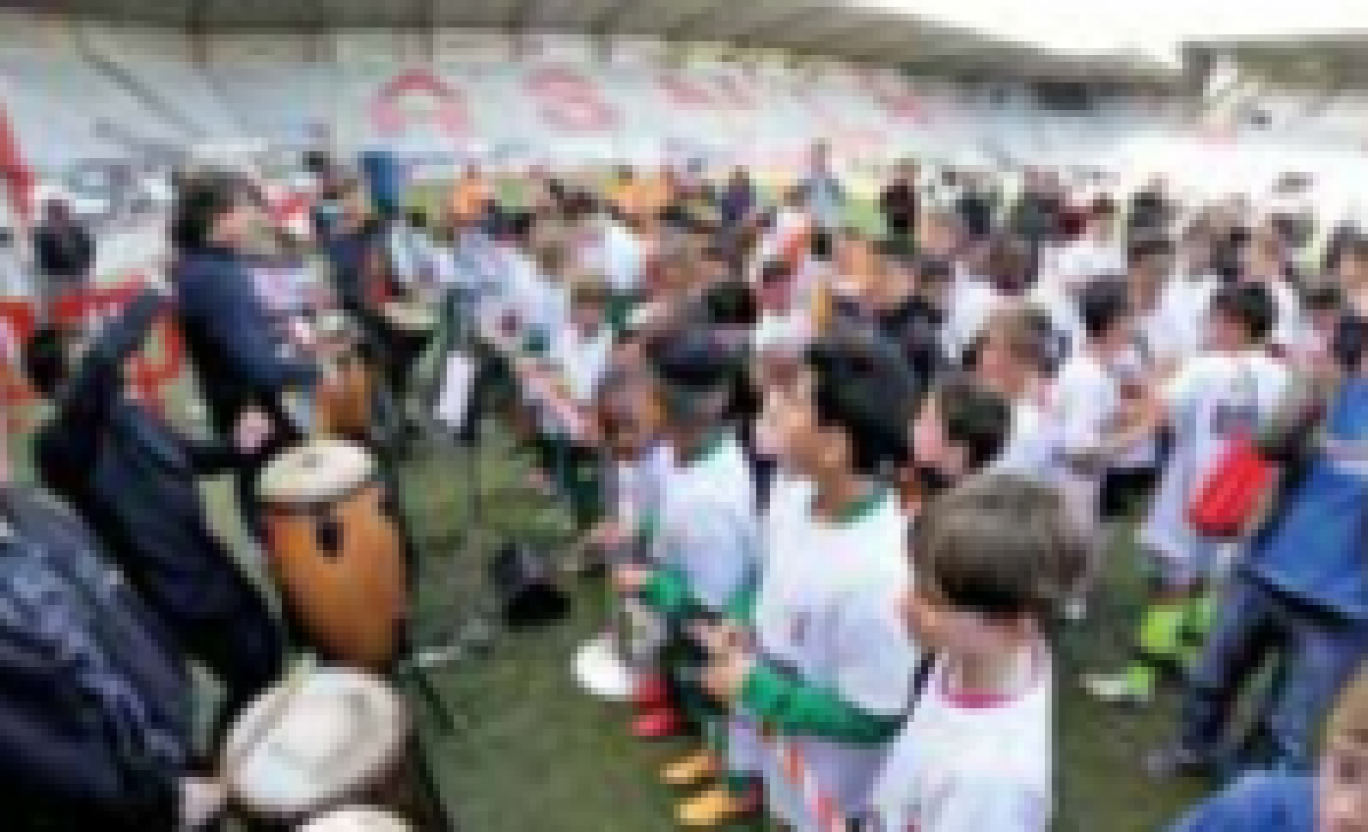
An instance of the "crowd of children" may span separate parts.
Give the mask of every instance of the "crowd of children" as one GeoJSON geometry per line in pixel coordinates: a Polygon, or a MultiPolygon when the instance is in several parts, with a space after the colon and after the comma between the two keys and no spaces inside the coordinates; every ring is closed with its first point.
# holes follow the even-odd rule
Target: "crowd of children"
{"type": "MultiPolygon", "coordinates": [[[[1143,708],[1170,677],[1185,691],[1178,741],[1150,755],[1150,774],[1232,774],[1268,766],[1303,776],[1312,767],[1315,732],[1368,647],[1368,588],[1359,559],[1368,543],[1362,461],[1354,456],[1368,414],[1360,372],[1368,240],[1346,239],[1322,270],[1300,269],[1278,222],[1220,207],[1181,214],[1171,203],[1140,224],[1107,198],[1089,203],[1073,236],[1039,193],[1036,233],[1021,233],[1008,211],[985,230],[954,208],[917,205],[889,244],[832,221],[844,193],[820,151],[812,175],[768,211],[751,195],[744,211],[710,212],[706,186],[668,178],[648,206],[626,179],[617,200],[556,185],[529,218],[489,217],[456,235],[456,262],[490,260],[518,278],[479,286],[481,314],[552,348],[547,359],[595,427],[586,443],[607,449],[607,500],[589,533],[638,632],[634,732],[642,738],[696,735],[698,748],[660,773],[671,787],[699,790],[678,809],[682,825],[704,827],[763,811],[793,830],[1047,830],[1054,813],[1053,691],[1071,683],[1104,700],[1143,708]],[[1135,661],[1115,674],[1061,670],[1052,639],[1061,628],[1089,628],[1089,600],[1107,589],[1107,559],[1134,556],[1153,574],[1152,594],[1138,624],[1135,661]],[[1281,477],[1236,533],[1214,533],[1194,520],[1193,504],[1221,480],[1240,480],[1230,459],[1248,446],[1281,477]],[[1248,743],[1232,735],[1234,704],[1270,659],[1281,658],[1248,743]],[[1315,388],[1314,407],[1292,393],[1315,388]]],[[[1241,786],[1183,822],[1182,830],[1311,828],[1309,787],[1293,776],[1241,786]],[[1254,811],[1290,820],[1242,826],[1222,819],[1254,811]]],[[[1364,812],[1345,761],[1359,753],[1355,687],[1345,697],[1322,771],[1321,830],[1362,829],[1364,812]]]]}

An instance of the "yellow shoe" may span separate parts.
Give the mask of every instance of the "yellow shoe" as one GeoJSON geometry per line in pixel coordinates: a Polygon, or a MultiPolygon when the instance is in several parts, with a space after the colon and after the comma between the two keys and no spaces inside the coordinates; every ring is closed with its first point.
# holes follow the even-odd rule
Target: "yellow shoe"
{"type": "Polygon", "coordinates": [[[667,785],[677,787],[687,787],[701,784],[715,777],[720,768],[719,762],[714,754],[706,750],[702,750],[675,761],[663,769],[661,779],[667,785]]]}
{"type": "Polygon", "coordinates": [[[700,828],[715,827],[741,819],[754,813],[759,808],[754,797],[737,796],[724,786],[716,786],[679,805],[677,813],[677,820],[683,827],[700,828]]]}

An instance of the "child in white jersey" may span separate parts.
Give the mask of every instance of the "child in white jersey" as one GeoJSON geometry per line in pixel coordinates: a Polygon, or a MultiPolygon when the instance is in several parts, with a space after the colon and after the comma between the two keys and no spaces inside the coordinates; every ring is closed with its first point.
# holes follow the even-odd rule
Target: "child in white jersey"
{"type": "Polygon", "coordinates": [[[1031,307],[1017,305],[1001,309],[991,317],[973,353],[972,364],[977,377],[1012,402],[1012,426],[1010,439],[993,468],[1048,480],[1052,475],[1054,453],[1050,427],[1049,386],[1044,370],[1051,347],[1049,332],[1043,331],[1038,313],[1031,307]]]}
{"type": "Polygon", "coordinates": [[[1144,425],[1134,426],[1117,370],[1133,349],[1132,319],[1125,285],[1109,281],[1090,284],[1081,291],[1078,304],[1086,339],[1065,363],[1055,383],[1051,421],[1056,429],[1055,480],[1081,533],[1094,544],[1098,542],[1101,484],[1106,467],[1148,434],[1144,425]]]}
{"type": "MultiPolygon", "coordinates": [[[[696,624],[721,618],[752,583],[759,549],[757,509],[753,484],[740,441],[722,421],[740,365],[737,353],[707,330],[670,336],[652,349],[652,362],[662,384],[667,436],[676,459],[665,480],[650,566],[620,566],[613,575],[619,592],[635,595],[668,625],[675,660],[666,667],[674,699],[684,713],[665,710],[644,714],[634,725],[634,732],[641,738],[665,738],[689,729],[702,734],[704,749],[667,769],[667,779],[674,780],[678,768],[707,771],[721,769],[725,753],[726,716],[709,703],[698,684],[698,670],[703,654],[693,635],[696,624]]],[[[688,825],[705,825],[748,814],[759,808],[756,796],[715,788],[680,806],[680,820],[688,825]]]]}
{"type": "Polygon", "coordinates": [[[874,788],[869,829],[885,832],[1046,832],[1053,814],[1053,655],[1046,631],[1061,602],[1072,596],[1086,556],[1056,491],[1045,484],[1010,474],[979,475],[932,501],[920,516],[911,539],[913,588],[904,606],[917,643],[938,653],[912,715],[892,747],[874,788]]]}
{"type": "MultiPolygon", "coordinates": [[[[762,752],[766,796],[773,815],[797,829],[830,828],[830,817],[853,818],[863,810],[886,744],[897,731],[908,705],[916,656],[897,612],[906,576],[903,553],[906,523],[897,494],[871,477],[889,455],[904,456],[887,438],[902,436],[909,417],[867,392],[896,385],[895,379],[867,386],[852,376],[864,372],[876,376],[881,370],[850,355],[814,357],[815,388],[807,400],[793,402],[781,420],[785,461],[800,482],[782,490],[771,515],[760,577],[751,609],[736,612],[750,624],[752,647],[730,640],[718,643],[704,686],[757,722],[771,739],[762,752]]],[[[859,348],[844,344],[830,348],[845,353],[859,348]]]]}
{"type": "Polygon", "coordinates": [[[1160,572],[1154,598],[1141,623],[1138,641],[1140,657],[1121,675],[1088,677],[1084,686],[1097,697],[1110,701],[1145,702],[1151,698],[1159,670],[1179,662],[1199,643],[1210,621],[1213,605],[1205,591],[1219,552],[1220,541],[1199,535],[1187,519],[1188,507],[1232,438],[1253,432],[1273,411],[1288,384],[1289,370],[1265,349],[1276,320],[1276,304],[1265,286],[1258,283],[1239,283],[1224,287],[1213,297],[1209,339],[1214,350],[1187,362],[1161,389],[1161,400],[1151,402],[1150,424],[1169,424],[1175,445],[1141,538],[1141,545],[1154,557],[1160,572]]]}

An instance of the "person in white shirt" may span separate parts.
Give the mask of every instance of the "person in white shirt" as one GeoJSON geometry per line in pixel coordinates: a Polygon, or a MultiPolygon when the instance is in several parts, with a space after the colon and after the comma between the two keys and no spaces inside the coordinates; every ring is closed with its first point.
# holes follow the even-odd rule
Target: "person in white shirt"
{"type": "MultiPolygon", "coordinates": [[[[666,477],[650,566],[624,565],[615,570],[614,583],[620,593],[634,595],[669,626],[673,644],[685,655],[666,669],[675,702],[683,712],[664,708],[641,716],[632,727],[637,736],[650,739],[670,737],[692,726],[702,734],[705,748],[666,769],[668,779],[681,768],[696,771],[721,771],[726,757],[726,717],[706,697],[699,685],[698,649],[693,634],[698,623],[721,617],[753,586],[759,552],[759,527],[754,488],[744,453],[736,436],[722,421],[739,367],[739,356],[704,330],[670,336],[652,349],[652,364],[661,381],[667,433],[676,461],[666,477]]],[[[679,807],[682,820],[698,815],[745,816],[760,806],[754,795],[732,794],[725,789],[708,791],[679,807]]]]}
{"type": "Polygon", "coordinates": [[[1288,386],[1290,375],[1287,366],[1269,354],[1266,344],[1275,327],[1276,305],[1265,284],[1245,282],[1226,286],[1213,297],[1210,336],[1212,351],[1187,362],[1161,389],[1159,399],[1150,403],[1148,419],[1152,425],[1167,424],[1173,432],[1174,446],[1149,517],[1140,535],[1141,546],[1153,557],[1160,572],[1156,594],[1141,622],[1138,638],[1140,658],[1121,674],[1087,677],[1083,684],[1094,696],[1109,701],[1144,703],[1151,699],[1160,668],[1185,661],[1198,645],[1211,619],[1213,603],[1206,590],[1218,563],[1220,541],[1199,535],[1188,519],[1188,507],[1233,438],[1252,433],[1272,412],[1288,386]]]}
{"type": "Polygon", "coordinates": [[[1062,602],[1071,596],[1087,557],[1056,491],[1043,483],[1007,474],[978,475],[931,502],[919,518],[911,538],[911,590],[904,607],[915,641],[936,655],[912,715],[889,752],[873,791],[867,828],[887,832],[1047,832],[1054,812],[1053,653],[1046,633],[1062,602]]]}
{"type": "Polygon", "coordinates": [[[1051,348],[1049,332],[1043,330],[1039,313],[1031,307],[1014,305],[1000,310],[990,318],[974,350],[972,365],[977,378],[1012,402],[1011,435],[1002,453],[992,466],[995,470],[1018,473],[1048,481],[1053,477],[1054,453],[1054,438],[1050,424],[1050,392],[1045,370],[1051,348]]]}
{"type": "MultiPolygon", "coordinates": [[[[885,437],[900,434],[908,420],[865,393],[886,385],[862,385],[852,378],[853,357],[813,362],[814,388],[809,400],[792,402],[780,421],[785,462],[804,484],[782,489],[770,518],[758,586],[749,606],[735,611],[737,624],[709,633],[714,662],[705,674],[704,686],[773,738],[762,751],[765,791],[773,815],[796,829],[830,828],[824,805],[837,817],[854,818],[862,814],[886,745],[899,728],[908,707],[916,653],[897,612],[907,577],[904,558],[906,523],[897,494],[872,478],[886,450],[885,437]]],[[[859,349],[838,344],[834,350],[859,349]]]]}
{"type": "Polygon", "coordinates": [[[1143,425],[1138,428],[1131,426],[1117,368],[1133,351],[1133,333],[1128,294],[1123,284],[1106,282],[1091,284],[1083,290],[1078,300],[1087,338],[1066,362],[1056,379],[1050,419],[1056,429],[1055,480],[1081,533],[1092,543],[1099,543],[1100,491],[1105,469],[1145,435],[1143,425]]]}
{"type": "Polygon", "coordinates": [[[1098,279],[1117,278],[1125,274],[1127,267],[1126,250],[1117,233],[1117,221],[1115,205],[1109,198],[1099,197],[1089,206],[1086,223],[1082,234],[1065,246],[1059,254],[1054,267],[1054,278],[1062,283],[1066,293],[1073,294],[1083,285],[1098,279]]]}

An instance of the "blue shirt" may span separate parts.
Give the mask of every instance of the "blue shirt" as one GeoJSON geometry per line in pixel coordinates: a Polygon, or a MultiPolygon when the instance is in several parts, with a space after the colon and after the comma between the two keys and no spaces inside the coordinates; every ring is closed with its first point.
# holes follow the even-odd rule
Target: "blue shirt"
{"type": "MultiPolygon", "coordinates": [[[[1288,495],[1281,513],[1252,543],[1243,566],[1252,577],[1284,594],[1358,620],[1368,620],[1368,573],[1362,567],[1368,552],[1368,461],[1320,453],[1298,487],[1288,495]]],[[[1368,442],[1368,379],[1352,378],[1343,384],[1327,418],[1327,435],[1342,440],[1368,442]]]]}
{"type": "Polygon", "coordinates": [[[1196,808],[1171,828],[1169,832],[1315,832],[1314,781],[1308,777],[1266,774],[1254,774],[1247,777],[1196,808]]]}

